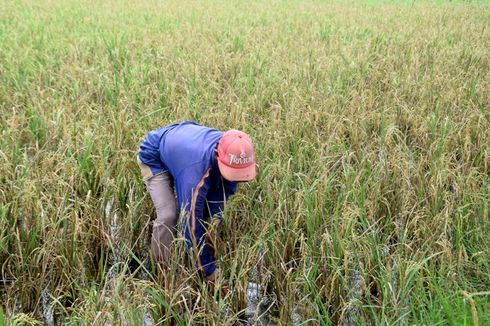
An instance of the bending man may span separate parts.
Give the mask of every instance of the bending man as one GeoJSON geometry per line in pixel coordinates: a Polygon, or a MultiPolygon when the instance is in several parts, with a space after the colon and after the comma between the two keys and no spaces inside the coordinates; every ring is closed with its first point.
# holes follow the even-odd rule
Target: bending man
{"type": "Polygon", "coordinates": [[[179,211],[184,213],[183,229],[187,247],[195,249],[197,259],[196,265],[203,277],[210,282],[216,279],[216,269],[214,250],[210,243],[205,242],[206,224],[212,216],[221,217],[226,200],[236,192],[237,182],[254,180],[256,174],[255,159],[252,140],[246,133],[236,130],[224,132],[203,126],[191,121],[185,121],[160,128],[150,132],[140,144],[140,150],[138,154],[138,162],[142,172],[145,184],[155,206],[157,217],[153,224],[151,250],[156,261],[165,263],[175,235],[179,211]],[[177,199],[174,194],[174,185],[177,199]]]}

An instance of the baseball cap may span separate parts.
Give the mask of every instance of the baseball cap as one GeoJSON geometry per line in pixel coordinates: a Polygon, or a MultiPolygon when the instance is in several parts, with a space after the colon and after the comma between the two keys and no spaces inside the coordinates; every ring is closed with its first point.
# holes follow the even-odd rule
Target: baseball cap
{"type": "Polygon", "coordinates": [[[218,144],[217,151],[218,165],[221,175],[226,179],[230,181],[249,181],[254,179],[256,175],[256,164],[252,141],[249,135],[239,130],[229,130],[224,133],[218,144]]]}

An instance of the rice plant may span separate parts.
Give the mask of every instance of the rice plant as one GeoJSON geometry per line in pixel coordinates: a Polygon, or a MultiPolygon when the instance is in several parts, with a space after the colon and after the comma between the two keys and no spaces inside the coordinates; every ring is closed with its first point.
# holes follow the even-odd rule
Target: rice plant
{"type": "Polygon", "coordinates": [[[233,324],[307,325],[420,324],[481,325],[490,324],[490,230],[489,226],[490,176],[490,4],[486,1],[248,1],[16,1],[2,0],[0,9],[0,325],[118,324],[145,325],[168,324],[233,324]],[[155,213],[135,160],[139,142],[149,130],[177,121],[190,119],[220,129],[241,129],[253,136],[260,172],[253,183],[241,185],[226,210],[220,236],[216,240],[219,263],[230,289],[227,295],[209,291],[197,274],[180,238],[176,240],[171,263],[163,276],[149,254],[149,238],[155,213]]]}

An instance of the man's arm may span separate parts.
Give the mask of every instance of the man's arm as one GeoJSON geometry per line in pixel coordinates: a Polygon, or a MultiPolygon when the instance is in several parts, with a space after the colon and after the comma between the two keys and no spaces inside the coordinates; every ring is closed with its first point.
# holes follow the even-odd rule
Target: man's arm
{"type": "Polygon", "coordinates": [[[222,214],[225,208],[227,200],[236,192],[237,185],[236,182],[232,182],[223,180],[220,187],[216,188],[213,187],[209,190],[206,198],[207,206],[205,210],[205,216],[217,218],[221,220],[222,218],[222,214]]]}
{"type": "Polygon", "coordinates": [[[202,174],[193,171],[184,171],[180,174],[185,177],[176,180],[176,184],[179,207],[185,211],[183,229],[186,240],[186,244],[189,249],[193,249],[196,259],[196,266],[201,273],[206,277],[210,276],[214,273],[216,269],[214,249],[210,244],[206,242],[206,225],[207,219],[204,214],[206,197],[210,187],[209,182],[209,178],[210,168],[202,174]]]}

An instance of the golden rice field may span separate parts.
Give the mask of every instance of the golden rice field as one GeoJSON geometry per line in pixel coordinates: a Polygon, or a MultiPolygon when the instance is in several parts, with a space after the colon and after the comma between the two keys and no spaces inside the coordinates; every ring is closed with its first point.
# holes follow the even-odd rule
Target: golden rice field
{"type": "Polygon", "coordinates": [[[0,325],[255,325],[490,325],[490,3],[486,1],[222,1],[68,1],[0,0],[0,325]],[[220,129],[241,129],[253,136],[260,173],[254,182],[242,185],[226,209],[222,237],[218,239],[219,264],[231,289],[226,296],[208,291],[185,252],[182,238],[177,239],[169,274],[161,278],[149,254],[149,239],[154,211],[135,160],[139,142],[149,130],[181,120],[192,120],[220,129]]]}

